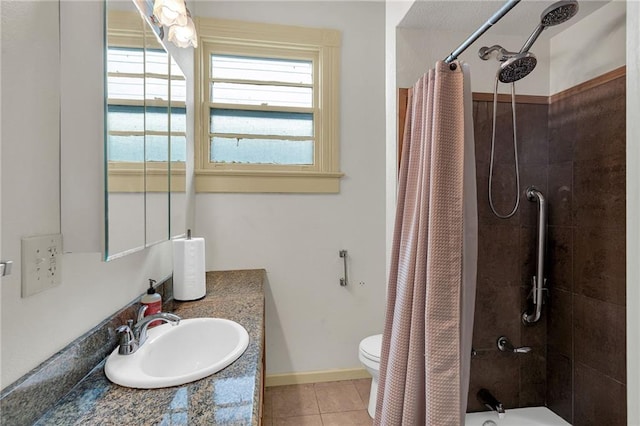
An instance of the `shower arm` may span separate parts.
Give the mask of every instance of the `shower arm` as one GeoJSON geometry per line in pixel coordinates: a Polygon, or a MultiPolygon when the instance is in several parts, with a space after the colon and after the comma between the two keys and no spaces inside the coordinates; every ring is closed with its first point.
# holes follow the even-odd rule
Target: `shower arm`
{"type": "Polygon", "coordinates": [[[531,201],[538,201],[538,229],[537,252],[537,259],[536,276],[533,277],[533,300],[535,308],[534,313],[529,314],[525,311],[523,314],[522,319],[525,324],[529,324],[537,322],[541,318],[542,302],[542,295],[546,281],[544,277],[544,264],[545,258],[546,236],[547,214],[547,205],[546,200],[542,193],[533,187],[529,187],[526,192],[527,198],[531,201]]]}
{"type": "Polygon", "coordinates": [[[546,27],[541,24],[539,24],[534,30],[525,43],[521,49],[519,53],[521,53],[528,52],[531,47],[535,42],[545,28],[546,27]]]}
{"type": "Polygon", "coordinates": [[[490,28],[496,23],[514,7],[521,1],[519,0],[509,0],[496,12],[480,27],[473,33],[448,56],[444,61],[446,63],[450,63],[457,59],[457,57],[490,28]]]}

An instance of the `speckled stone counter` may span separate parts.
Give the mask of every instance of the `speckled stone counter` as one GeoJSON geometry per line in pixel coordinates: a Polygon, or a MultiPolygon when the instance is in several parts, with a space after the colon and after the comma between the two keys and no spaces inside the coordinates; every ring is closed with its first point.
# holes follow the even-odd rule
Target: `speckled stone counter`
{"type": "Polygon", "coordinates": [[[99,364],[60,401],[35,424],[40,425],[258,425],[260,420],[263,372],[263,339],[264,303],[263,280],[266,273],[262,270],[207,272],[207,295],[200,301],[174,303],[174,312],[183,318],[204,317],[217,317],[230,319],[239,323],[247,329],[250,339],[247,350],[237,361],[214,375],[185,385],[160,389],[144,390],[127,388],[111,383],[104,374],[104,360],[99,364]]]}

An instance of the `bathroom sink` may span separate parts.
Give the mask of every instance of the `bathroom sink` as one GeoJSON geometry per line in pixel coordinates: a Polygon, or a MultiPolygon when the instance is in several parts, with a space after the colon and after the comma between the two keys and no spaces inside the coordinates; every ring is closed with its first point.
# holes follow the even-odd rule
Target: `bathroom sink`
{"type": "Polygon", "coordinates": [[[164,324],[149,330],[147,339],[137,351],[129,355],[120,355],[117,347],[106,361],[105,374],[113,382],[122,386],[146,389],[176,386],[206,377],[221,370],[231,364],[241,356],[247,348],[249,340],[248,334],[244,327],[233,321],[217,318],[182,319],[178,325],[164,324]]]}

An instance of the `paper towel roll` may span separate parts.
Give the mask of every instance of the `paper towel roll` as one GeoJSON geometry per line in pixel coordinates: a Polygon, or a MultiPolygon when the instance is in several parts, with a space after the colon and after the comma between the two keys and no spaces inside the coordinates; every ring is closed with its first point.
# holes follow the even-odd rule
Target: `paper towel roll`
{"type": "Polygon", "coordinates": [[[196,300],[204,297],[206,293],[205,266],[205,242],[203,238],[192,238],[190,239],[179,239],[173,240],[173,287],[174,299],[180,301],[185,301],[196,300]]]}

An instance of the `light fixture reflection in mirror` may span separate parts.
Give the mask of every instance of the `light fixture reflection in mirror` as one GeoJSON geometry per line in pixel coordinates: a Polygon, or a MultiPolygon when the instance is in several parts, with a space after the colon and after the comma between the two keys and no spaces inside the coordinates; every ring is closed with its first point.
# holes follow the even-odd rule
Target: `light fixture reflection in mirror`
{"type": "Polygon", "coordinates": [[[196,29],[189,10],[186,6],[186,0],[155,0],[150,18],[151,21],[160,27],[159,33],[161,38],[168,33],[168,40],[181,48],[197,47],[197,38],[196,29]],[[165,31],[162,26],[167,27],[169,31],[165,31]]]}
{"type": "Polygon", "coordinates": [[[195,26],[190,16],[189,15],[187,24],[183,26],[179,26],[175,25],[170,27],[168,37],[169,41],[173,42],[177,46],[183,48],[193,47],[197,47],[197,38],[195,26]]]}
{"type": "Polygon", "coordinates": [[[161,25],[169,27],[174,25],[183,26],[187,24],[187,18],[186,5],[184,0],[155,0],[153,9],[153,13],[161,25]]]}

